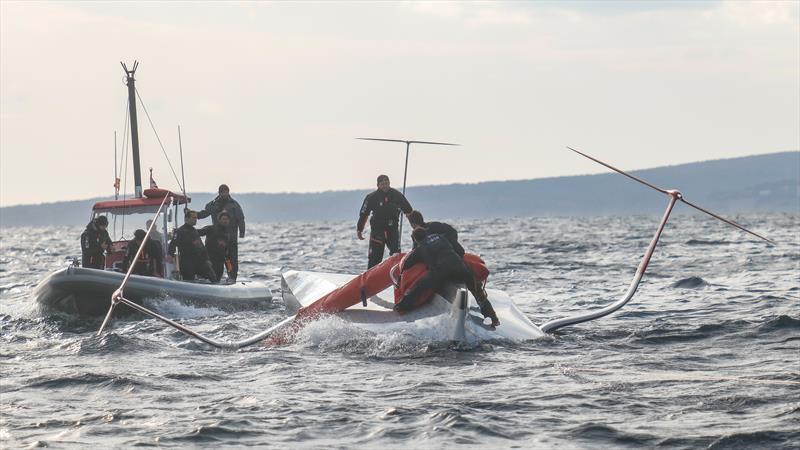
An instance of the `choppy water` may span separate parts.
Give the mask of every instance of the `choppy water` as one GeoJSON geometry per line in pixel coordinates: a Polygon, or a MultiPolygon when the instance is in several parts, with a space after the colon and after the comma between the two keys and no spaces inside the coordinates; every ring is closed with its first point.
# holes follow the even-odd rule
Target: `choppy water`
{"type": "MultiPolygon", "coordinates": [[[[214,350],[154,321],[140,317],[114,321],[109,334],[94,337],[100,320],[41,315],[31,304],[31,290],[47,272],[62,267],[77,250],[80,228],[4,229],[1,234],[0,277],[0,447],[69,447],[189,446],[208,447],[449,447],[453,446],[563,448],[634,447],[695,448],[799,448],[800,439],[800,217],[796,215],[741,216],[737,219],[780,242],[769,248],[726,226],[700,217],[673,217],[635,299],[614,316],[562,330],[553,337],[529,342],[488,342],[468,349],[396,335],[369,335],[331,318],[308,327],[297,342],[286,347],[225,352],[214,350]]],[[[490,284],[508,292],[536,324],[607,303],[623,294],[659,219],[654,217],[621,218],[551,218],[454,221],[466,249],[483,254],[493,271],[490,284]]],[[[278,293],[281,270],[298,269],[356,273],[366,265],[366,243],[355,239],[351,223],[254,224],[240,247],[243,276],[264,281],[278,293]]],[[[168,301],[155,308],[215,338],[233,340],[254,334],[286,316],[278,295],[272,307],[229,314],[168,301]]]]}

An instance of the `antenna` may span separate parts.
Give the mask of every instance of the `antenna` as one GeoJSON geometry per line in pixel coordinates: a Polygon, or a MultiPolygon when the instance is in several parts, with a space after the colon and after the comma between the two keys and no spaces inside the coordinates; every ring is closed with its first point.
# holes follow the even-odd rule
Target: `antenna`
{"type": "MultiPolygon", "coordinates": [[[[443,145],[448,146],[458,146],[461,144],[426,141],[410,140],[404,140],[381,138],[360,137],[355,139],[364,140],[406,143],[406,152],[404,172],[402,193],[405,197],[408,164],[410,145],[415,144],[443,145]]],[[[400,219],[399,232],[401,242],[402,240],[402,229],[403,221],[400,219]]],[[[398,249],[400,244],[398,243],[398,249]]]]}
{"type": "MultiPolygon", "coordinates": [[[[748,229],[732,220],[724,218],[717,214],[703,208],[686,200],[681,193],[677,192],[677,199],[687,205],[715,218],[739,229],[774,245],[775,242],[748,229]]],[[[568,149],[629,178],[667,195],[672,195],[670,191],[656,186],[642,179],[632,175],[595,158],[568,146],[568,149]]]]}

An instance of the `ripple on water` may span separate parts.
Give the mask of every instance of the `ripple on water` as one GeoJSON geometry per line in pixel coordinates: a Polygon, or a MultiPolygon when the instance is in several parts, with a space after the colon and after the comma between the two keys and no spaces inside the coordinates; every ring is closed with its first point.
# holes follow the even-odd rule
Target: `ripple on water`
{"type": "MultiPolygon", "coordinates": [[[[14,250],[0,254],[0,325],[2,393],[0,397],[0,439],[14,447],[35,444],[72,448],[145,446],[363,448],[448,448],[460,445],[485,448],[789,448],[797,442],[800,319],[796,312],[800,280],[796,275],[800,249],[796,240],[797,216],[757,215],[750,222],[769,230],[769,237],[785,244],[763,248],[694,216],[676,216],[671,221],[634,300],[622,310],[601,320],[562,329],[549,338],[527,342],[492,341],[472,346],[454,346],[437,338],[437,325],[414,335],[397,330],[365,331],[333,317],[306,327],[294,343],[279,347],[256,346],[240,351],[219,351],[139,315],[114,320],[102,338],[94,337],[101,320],[43,314],[32,308],[30,292],[39,280],[78,252],[77,239],[83,227],[0,230],[4,244],[13,242],[14,250]]],[[[489,287],[505,290],[535,319],[563,317],[602,307],[622,294],[658,222],[658,217],[566,218],[453,219],[465,248],[479,252],[490,263],[489,287]]],[[[321,224],[283,223],[248,225],[252,238],[240,244],[242,278],[263,280],[277,295],[280,291],[280,271],[292,269],[360,273],[366,265],[366,243],[355,238],[350,221],[321,224]]],[[[233,340],[256,333],[287,316],[279,295],[264,308],[224,311],[162,298],[147,305],[217,340],[233,340]]]]}

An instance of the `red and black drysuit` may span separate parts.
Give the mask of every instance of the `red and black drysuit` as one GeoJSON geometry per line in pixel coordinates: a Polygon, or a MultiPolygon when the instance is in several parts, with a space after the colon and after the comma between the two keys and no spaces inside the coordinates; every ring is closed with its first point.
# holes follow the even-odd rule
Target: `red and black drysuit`
{"type": "Polygon", "coordinates": [[[367,220],[371,212],[368,260],[368,269],[382,262],[385,247],[389,248],[390,255],[399,252],[400,239],[399,228],[400,212],[408,214],[413,210],[410,204],[403,194],[391,188],[385,192],[379,189],[367,195],[362,205],[357,225],[357,231],[362,233],[367,220]]]}
{"type": "Polygon", "coordinates": [[[112,242],[107,231],[99,228],[93,220],[88,224],[81,235],[82,267],[104,270],[105,266],[105,252],[110,252],[112,242]],[[106,250],[101,246],[106,243],[106,250]]]}
{"type": "Polygon", "coordinates": [[[234,281],[236,277],[231,266],[225,263],[230,257],[230,237],[228,229],[219,224],[204,227],[198,230],[198,234],[205,237],[205,247],[214,272],[217,276],[215,282],[220,280],[224,270],[228,269],[228,277],[234,281]]]}
{"type": "Polygon", "coordinates": [[[175,256],[176,247],[180,253],[180,258],[179,262],[181,275],[184,280],[194,280],[196,275],[215,282],[219,279],[213,269],[202,240],[197,230],[192,225],[184,224],[175,231],[175,236],[170,243],[168,250],[169,254],[175,256]]]}

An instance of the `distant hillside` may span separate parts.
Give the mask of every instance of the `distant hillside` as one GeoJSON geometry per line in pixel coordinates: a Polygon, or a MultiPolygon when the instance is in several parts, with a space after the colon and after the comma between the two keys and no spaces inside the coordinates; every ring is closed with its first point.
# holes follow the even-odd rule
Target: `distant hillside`
{"type": "MultiPolygon", "coordinates": [[[[666,202],[656,192],[614,173],[524,180],[414,187],[408,188],[407,195],[413,206],[430,217],[463,218],[524,216],[556,216],[623,215],[661,212],[666,202]]],[[[687,199],[719,212],[800,212],[800,152],[785,152],[771,154],[702,162],[640,170],[633,173],[662,187],[680,189],[687,199]]],[[[233,195],[242,205],[249,222],[293,221],[352,220],[354,225],[363,197],[370,191],[335,191],[316,193],[254,193],[233,195]]],[[[0,208],[0,227],[60,225],[82,225],[88,221],[92,203],[108,198],[0,208]]],[[[214,196],[208,193],[192,193],[193,204],[196,209],[200,208],[214,196]]]]}

